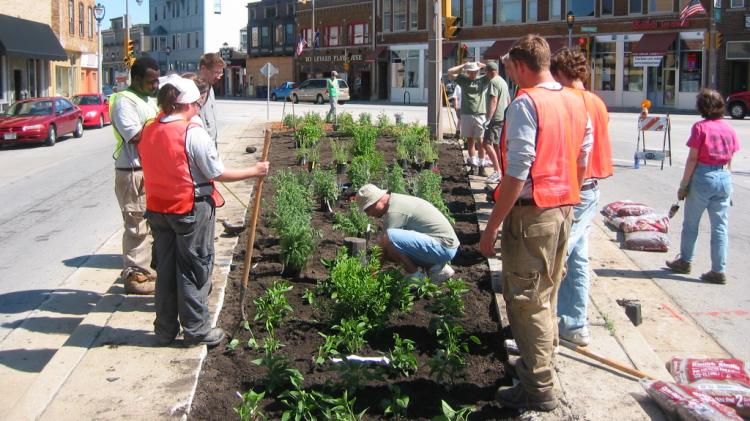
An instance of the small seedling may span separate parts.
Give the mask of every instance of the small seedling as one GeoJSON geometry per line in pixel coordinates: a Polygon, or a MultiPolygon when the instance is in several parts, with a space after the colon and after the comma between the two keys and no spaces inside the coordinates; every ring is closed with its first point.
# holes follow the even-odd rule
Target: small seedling
{"type": "Polygon", "coordinates": [[[238,406],[234,408],[235,413],[238,415],[241,421],[264,421],[268,419],[266,415],[261,412],[259,407],[261,402],[265,396],[265,392],[257,393],[251,389],[244,393],[237,392],[237,395],[242,399],[242,403],[238,406]]]}
{"type": "Polygon", "coordinates": [[[396,373],[407,377],[416,372],[418,367],[416,358],[414,354],[415,350],[414,341],[407,339],[403,339],[397,334],[393,334],[394,346],[388,355],[391,362],[389,367],[396,373]]]}
{"type": "Polygon", "coordinates": [[[380,403],[386,417],[405,418],[407,414],[408,407],[410,400],[409,396],[402,394],[401,389],[395,385],[389,385],[389,390],[391,394],[390,399],[385,399],[380,403]]]}
{"type": "Polygon", "coordinates": [[[443,415],[439,416],[433,417],[432,421],[468,421],[470,413],[477,411],[475,407],[471,406],[464,407],[458,410],[453,409],[447,402],[441,400],[441,404],[443,415]]]}

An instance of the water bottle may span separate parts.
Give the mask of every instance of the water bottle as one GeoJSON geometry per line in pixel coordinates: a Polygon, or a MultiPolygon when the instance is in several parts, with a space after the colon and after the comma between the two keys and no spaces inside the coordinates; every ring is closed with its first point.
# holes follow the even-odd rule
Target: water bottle
{"type": "Polygon", "coordinates": [[[640,159],[638,158],[638,154],[636,151],[634,154],[634,169],[639,169],[640,167],[640,159]]]}

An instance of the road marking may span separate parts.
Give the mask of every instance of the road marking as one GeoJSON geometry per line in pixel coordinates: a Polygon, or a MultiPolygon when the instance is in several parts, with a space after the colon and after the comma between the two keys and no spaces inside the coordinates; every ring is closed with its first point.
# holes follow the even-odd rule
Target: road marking
{"type": "Polygon", "coordinates": [[[693,313],[694,315],[699,316],[721,317],[722,316],[735,316],[739,317],[746,316],[750,315],[750,312],[740,309],[733,310],[724,310],[701,312],[693,313]]]}
{"type": "Polygon", "coordinates": [[[685,321],[685,319],[678,313],[668,305],[666,304],[661,304],[661,308],[665,310],[671,315],[675,318],[681,321],[685,321]]]}

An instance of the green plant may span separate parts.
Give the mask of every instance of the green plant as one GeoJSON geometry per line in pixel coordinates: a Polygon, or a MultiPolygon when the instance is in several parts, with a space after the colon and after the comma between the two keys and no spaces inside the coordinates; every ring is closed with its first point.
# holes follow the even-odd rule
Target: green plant
{"type": "Polygon", "coordinates": [[[331,140],[330,144],[333,157],[335,162],[340,164],[349,162],[349,146],[347,142],[342,140],[337,141],[331,140]]]}
{"type": "Polygon", "coordinates": [[[354,405],[357,399],[353,397],[349,400],[348,396],[348,392],[344,390],[343,394],[337,398],[325,395],[320,395],[322,399],[327,405],[322,412],[322,419],[326,420],[341,421],[357,421],[362,419],[367,409],[364,410],[359,413],[354,413],[354,405]]]}
{"type": "Polygon", "coordinates": [[[265,384],[266,390],[273,393],[294,380],[303,378],[301,374],[297,369],[289,368],[288,360],[283,356],[274,353],[284,345],[270,335],[263,340],[263,357],[251,361],[252,363],[266,368],[267,371],[265,379],[265,384]]]}
{"type": "Polygon", "coordinates": [[[240,341],[238,338],[234,338],[227,344],[226,348],[226,352],[231,354],[235,352],[240,343],[240,341]]]}
{"type": "Polygon", "coordinates": [[[315,301],[315,292],[312,290],[306,288],[303,293],[303,298],[307,303],[309,305],[313,305],[315,301]]]}
{"type": "Polygon", "coordinates": [[[388,385],[391,395],[388,399],[384,399],[381,403],[381,407],[386,417],[405,418],[407,414],[408,407],[410,400],[409,396],[402,394],[401,390],[397,385],[388,385]]]}
{"type": "Polygon", "coordinates": [[[445,401],[441,400],[441,406],[443,414],[439,416],[433,417],[432,421],[468,421],[470,413],[477,411],[475,407],[471,406],[464,407],[459,410],[454,409],[445,401]]]}
{"type": "Polygon", "coordinates": [[[372,177],[371,170],[371,165],[367,158],[362,156],[357,156],[352,161],[347,171],[349,180],[352,184],[352,189],[358,189],[369,183],[372,177]]]}
{"type": "Polygon", "coordinates": [[[313,181],[313,185],[315,193],[321,201],[324,201],[330,205],[334,203],[338,198],[338,194],[339,190],[337,182],[336,176],[333,170],[323,170],[315,169],[312,175],[313,181]]]}
{"type": "Polygon", "coordinates": [[[353,127],[352,138],[353,138],[351,152],[355,156],[362,156],[371,155],[377,152],[376,149],[377,134],[378,134],[377,128],[370,125],[362,124],[353,127]]]}
{"type": "Polygon", "coordinates": [[[423,170],[418,174],[414,188],[415,195],[427,201],[437,208],[448,220],[452,224],[456,223],[442,197],[442,187],[441,189],[442,178],[439,174],[429,170],[423,170]]]}
{"type": "Polygon", "coordinates": [[[390,363],[389,368],[399,375],[402,375],[407,377],[416,372],[418,367],[416,358],[414,354],[415,348],[413,340],[402,338],[398,334],[394,333],[393,337],[394,341],[394,345],[389,354],[390,363]]]}
{"type": "Polygon", "coordinates": [[[464,313],[464,301],[462,297],[469,289],[462,279],[449,279],[444,282],[442,286],[435,295],[435,299],[428,309],[445,319],[456,319],[462,317],[464,313]]]}
{"type": "Polygon", "coordinates": [[[335,369],[338,375],[339,381],[338,387],[345,390],[353,393],[362,388],[365,383],[373,381],[383,381],[382,369],[379,367],[372,367],[366,364],[344,360],[340,363],[335,365],[335,369]]]}
{"type": "MultiPolygon", "coordinates": [[[[464,334],[464,330],[461,326],[453,324],[445,320],[440,320],[436,332],[439,346],[436,355],[427,362],[430,369],[430,375],[434,377],[438,382],[442,382],[446,375],[452,383],[461,375],[465,367],[465,362],[464,355],[469,352],[469,346],[467,341],[463,339],[464,334]]],[[[473,335],[468,337],[468,340],[476,344],[480,344],[479,339],[473,335]]]]}
{"type": "Polygon", "coordinates": [[[315,363],[318,365],[324,364],[328,358],[333,357],[340,355],[338,349],[341,344],[341,337],[336,334],[327,335],[321,332],[318,332],[319,335],[324,338],[324,342],[318,349],[318,354],[315,359],[315,363]]]}
{"type": "Polygon", "coordinates": [[[414,295],[411,290],[412,289],[407,279],[403,277],[398,269],[393,268],[384,273],[382,276],[389,280],[388,285],[388,291],[391,297],[389,306],[403,313],[408,312],[412,307],[414,299],[414,295]]]}
{"type": "Polygon", "coordinates": [[[406,194],[406,182],[403,171],[401,167],[397,165],[393,165],[386,173],[383,179],[382,187],[392,193],[406,194]]]}
{"type": "Polygon", "coordinates": [[[409,151],[408,146],[406,143],[402,142],[397,142],[399,143],[396,143],[395,151],[396,159],[399,160],[408,160],[409,158],[409,151]]]}
{"type": "Polygon", "coordinates": [[[428,277],[425,277],[420,280],[417,280],[414,284],[416,287],[416,295],[420,298],[432,298],[439,290],[439,286],[431,282],[428,277]]]}
{"type": "Polygon", "coordinates": [[[616,327],[614,322],[612,318],[608,316],[609,315],[605,313],[601,313],[605,323],[605,328],[611,333],[609,334],[615,335],[616,333],[616,327]]]}
{"type": "Polygon", "coordinates": [[[321,410],[322,399],[319,393],[315,391],[307,391],[301,388],[303,379],[301,376],[290,380],[294,388],[286,391],[279,395],[279,399],[287,408],[282,414],[282,421],[294,420],[295,421],[315,421],[321,410]]]}
{"type": "Polygon", "coordinates": [[[346,212],[341,212],[334,214],[335,222],[332,227],[337,230],[343,231],[346,235],[364,238],[368,226],[374,226],[370,217],[360,209],[356,202],[350,202],[346,212]]]}
{"type": "Polygon", "coordinates": [[[280,239],[281,257],[284,269],[290,273],[299,273],[304,268],[315,249],[315,237],[318,236],[318,232],[312,228],[310,224],[291,225],[281,231],[280,239]]]}
{"type": "Polygon", "coordinates": [[[384,112],[380,112],[377,117],[377,122],[376,124],[381,135],[386,135],[391,133],[391,129],[392,123],[388,115],[384,112]]]}
{"type": "Polygon", "coordinates": [[[372,125],[372,121],[370,113],[363,112],[359,114],[358,123],[361,125],[372,125]]]}
{"type": "Polygon", "coordinates": [[[238,406],[233,408],[239,417],[241,421],[263,421],[267,420],[267,416],[260,411],[260,404],[265,396],[265,392],[257,393],[251,389],[243,393],[237,392],[237,395],[242,399],[242,403],[238,406]]]}
{"type": "Polygon", "coordinates": [[[294,137],[300,146],[301,147],[311,147],[315,146],[322,137],[324,133],[323,128],[316,124],[312,124],[306,122],[295,132],[294,137]]]}
{"type": "Polygon", "coordinates": [[[304,114],[303,121],[306,124],[311,124],[319,126],[322,128],[324,121],[323,117],[319,114],[311,111],[304,114]]]}
{"type": "Polygon", "coordinates": [[[309,161],[315,163],[319,163],[320,161],[320,149],[318,145],[308,148],[307,154],[309,161]]]}
{"type": "Polygon", "coordinates": [[[275,328],[279,326],[286,317],[294,311],[289,304],[285,294],[294,288],[284,281],[275,281],[271,287],[266,290],[265,294],[257,298],[253,301],[257,309],[254,321],[263,321],[265,328],[269,335],[273,335],[275,328]]]}
{"type": "Polygon", "coordinates": [[[294,128],[298,125],[301,118],[296,116],[292,114],[286,114],[283,118],[282,123],[285,127],[290,128],[294,128]]]}
{"type": "Polygon", "coordinates": [[[360,351],[365,344],[365,335],[367,334],[371,327],[366,316],[362,316],[352,319],[343,319],[336,325],[332,326],[333,331],[337,331],[337,335],[342,339],[340,344],[349,355],[354,354],[360,351]]]}
{"type": "Polygon", "coordinates": [[[424,163],[425,162],[432,162],[437,160],[438,156],[433,144],[429,139],[420,145],[419,152],[424,163]]]}

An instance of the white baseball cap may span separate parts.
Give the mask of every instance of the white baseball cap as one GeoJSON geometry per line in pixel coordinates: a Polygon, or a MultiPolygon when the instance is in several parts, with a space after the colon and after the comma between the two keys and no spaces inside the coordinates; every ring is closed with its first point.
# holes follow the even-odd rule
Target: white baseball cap
{"type": "Polygon", "coordinates": [[[159,78],[159,84],[160,88],[166,85],[173,85],[180,93],[176,101],[177,103],[184,104],[191,104],[197,102],[201,96],[197,86],[193,80],[184,78],[176,74],[171,74],[167,76],[163,76],[159,78]]]}

